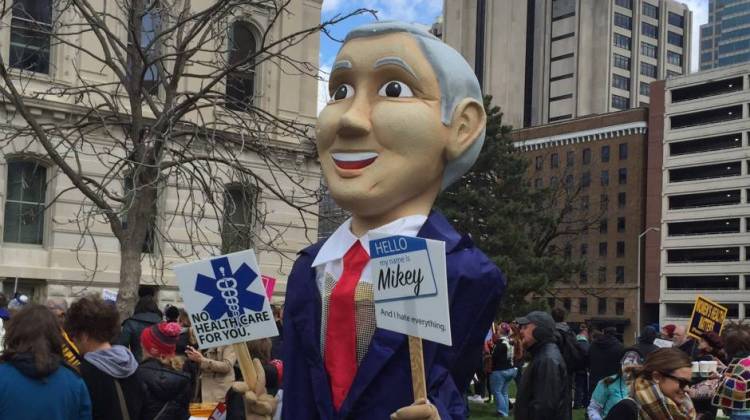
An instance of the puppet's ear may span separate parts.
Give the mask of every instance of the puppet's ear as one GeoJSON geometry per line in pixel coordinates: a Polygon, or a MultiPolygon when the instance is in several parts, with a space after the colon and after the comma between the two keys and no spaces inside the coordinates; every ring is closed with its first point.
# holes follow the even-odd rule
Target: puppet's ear
{"type": "Polygon", "coordinates": [[[477,100],[470,98],[465,98],[455,107],[451,127],[451,137],[446,147],[446,156],[448,161],[452,161],[460,156],[468,149],[469,149],[485,127],[487,117],[485,113],[484,108],[477,100]]]}

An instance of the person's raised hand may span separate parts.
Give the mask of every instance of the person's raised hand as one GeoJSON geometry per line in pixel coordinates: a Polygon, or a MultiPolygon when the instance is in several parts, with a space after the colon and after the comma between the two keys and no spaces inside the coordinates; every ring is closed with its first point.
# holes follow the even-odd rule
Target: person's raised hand
{"type": "Polygon", "coordinates": [[[435,406],[431,404],[424,398],[420,398],[411,405],[400,409],[390,415],[391,420],[440,420],[440,416],[435,406]]]}
{"type": "Polygon", "coordinates": [[[265,372],[260,361],[256,357],[253,362],[255,368],[256,376],[253,389],[249,388],[246,382],[235,382],[232,387],[235,392],[242,393],[244,402],[245,414],[247,420],[268,420],[272,418],[275,412],[278,402],[275,397],[268,394],[266,388],[266,383],[265,372]]]}

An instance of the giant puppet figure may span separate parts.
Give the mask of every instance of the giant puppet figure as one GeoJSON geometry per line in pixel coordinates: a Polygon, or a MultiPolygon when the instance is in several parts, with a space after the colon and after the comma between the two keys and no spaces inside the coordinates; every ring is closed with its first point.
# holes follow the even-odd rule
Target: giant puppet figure
{"type": "Polygon", "coordinates": [[[470,66],[457,52],[419,27],[393,21],[363,25],[349,33],[333,65],[329,85],[332,98],[318,118],[317,144],[322,170],[334,201],[353,215],[327,239],[301,251],[288,280],[284,315],[283,384],[282,418],[290,420],[367,420],[398,419],[463,419],[466,415],[463,394],[480,361],[483,342],[499,303],[506,281],[498,268],[464,236],[455,231],[444,217],[431,209],[439,192],[458,179],[473,165],[483,144],[486,120],[479,84],[470,66]],[[407,336],[376,328],[368,250],[368,234],[373,231],[445,241],[452,347],[424,341],[424,357],[429,402],[413,402],[407,336]]]}

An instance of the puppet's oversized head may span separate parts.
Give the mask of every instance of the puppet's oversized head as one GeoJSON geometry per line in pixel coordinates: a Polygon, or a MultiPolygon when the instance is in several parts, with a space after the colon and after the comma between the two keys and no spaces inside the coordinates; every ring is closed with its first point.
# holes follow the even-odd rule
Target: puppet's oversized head
{"type": "Polygon", "coordinates": [[[329,84],[331,99],[319,116],[317,131],[317,146],[324,175],[333,198],[339,206],[352,212],[353,218],[370,220],[375,227],[407,215],[428,213],[438,193],[463,175],[474,163],[483,144],[486,119],[479,84],[470,66],[458,52],[418,26],[396,22],[379,22],[358,27],[348,34],[333,64],[329,84]]]}

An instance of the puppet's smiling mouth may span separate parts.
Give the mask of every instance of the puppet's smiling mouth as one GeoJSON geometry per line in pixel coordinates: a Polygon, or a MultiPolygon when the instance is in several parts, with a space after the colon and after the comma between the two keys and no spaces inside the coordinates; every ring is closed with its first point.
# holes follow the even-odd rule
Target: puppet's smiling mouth
{"type": "Polygon", "coordinates": [[[376,160],[379,154],[375,152],[339,152],[337,153],[331,153],[334,162],[338,168],[348,170],[355,170],[364,168],[368,166],[376,160]]]}

